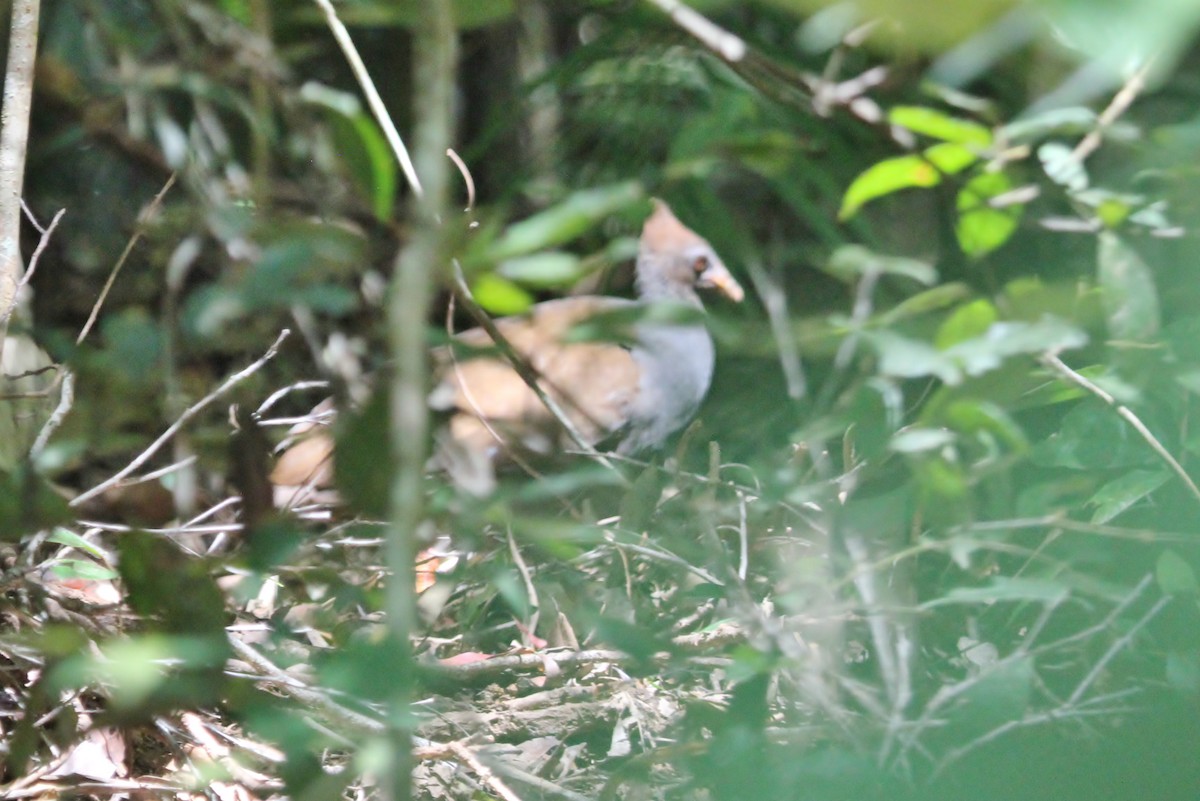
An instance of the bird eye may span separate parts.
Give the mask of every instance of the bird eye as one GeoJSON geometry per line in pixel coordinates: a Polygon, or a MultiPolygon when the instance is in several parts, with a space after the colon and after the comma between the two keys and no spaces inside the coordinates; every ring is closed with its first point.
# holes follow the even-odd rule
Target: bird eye
{"type": "Polygon", "coordinates": [[[709,268],[710,264],[708,257],[703,255],[701,255],[694,258],[692,266],[696,274],[699,275],[705,272],[709,268]]]}

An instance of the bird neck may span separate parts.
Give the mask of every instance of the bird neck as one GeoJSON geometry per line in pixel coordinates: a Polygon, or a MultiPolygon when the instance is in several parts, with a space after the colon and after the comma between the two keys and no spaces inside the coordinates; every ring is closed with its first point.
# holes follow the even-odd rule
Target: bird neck
{"type": "Polygon", "coordinates": [[[643,253],[639,255],[636,270],[635,286],[640,299],[646,301],[666,301],[683,302],[702,309],[702,304],[693,286],[689,283],[681,283],[671,278],[665,262],[669,257],[643,253]]]}

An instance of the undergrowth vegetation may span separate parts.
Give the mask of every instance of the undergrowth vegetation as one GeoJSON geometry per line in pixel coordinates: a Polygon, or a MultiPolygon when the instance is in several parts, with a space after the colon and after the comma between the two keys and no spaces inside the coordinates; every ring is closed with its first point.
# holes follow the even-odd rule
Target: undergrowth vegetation
{"type": "Polygon", "coordinates": [[[0,783],[6,797],[397,797],[411,772],[414,798],[599,799],[1196,798],[1200,642],[1196,397],[1200,390],[1200,280],[1196,280],[1196,12],[1164,0],[1141,12],[1075,0],[983,3],[927,14],[920,3],[696,2],[714,26],[668,2],[349,1],[336,6],[422,176],[447,146],[448,203],[419,199],[317,3],[298,0],[100,0],[43,7],[24,195],[23,253],[37,268],[6,330],[0,403],[0,783]],[[488,315],[519,314],[537,300],[572,293],[631,295],[630,267],[652,196],[709,240],[748,291],[745,303],[707,302],[718,357],[714,383],[695,421],[661,452],[632,457],[578,453],[503,469],[482,497],[439,471],[417,473],[419,503],[398,509],[397,453],[428,454],[440,420],[398,446],[395,392],[418,391],[391,325],[404,298],[434,296],[419,315],[421,353],[488,315]],[[324,412],[309,411],[327,396],[339,407],[334,485],[278,510],[268,478],[277,446],[324,412]],[[440,6],[453,7],[458,66],[430,76],[428,52],[449,54],[423,21],[440,6]],[[403,284],[406,253],[432,271],[426,288],[403,284]],[[454,123],[442,142],[428,122],[438,102],[454,123]]]}

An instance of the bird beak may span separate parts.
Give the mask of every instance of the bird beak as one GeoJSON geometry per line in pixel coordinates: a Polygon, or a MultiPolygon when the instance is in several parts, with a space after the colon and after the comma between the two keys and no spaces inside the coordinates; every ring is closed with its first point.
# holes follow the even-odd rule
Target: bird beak
{"type": "Polygon", "coordinates": [[[741,302],[745,295],[744,290],[720,260],[712,259],[707,267],[697,280],[697,285],[706,288],[715,288],[731,300],[735,302],[741,302]]]}

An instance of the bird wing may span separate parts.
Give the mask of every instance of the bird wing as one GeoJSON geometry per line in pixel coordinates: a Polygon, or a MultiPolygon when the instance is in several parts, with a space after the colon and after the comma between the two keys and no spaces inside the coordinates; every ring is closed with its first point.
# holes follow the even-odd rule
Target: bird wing
{"type": "MultiPolygon", "coordinates": [[[[572,330],[591,317],[630,306],[629,301],[596,297],[574,297],[537,304],[529,314],[496,321],[499,332],[536,373],[542,390],[558,404],[572,424],[589,444],[594,444],[626,425],[639,390],[640,370],[629,349],[615,342],[571,341],[572,330]]],[[[442,378],[430,398],[436,408],[452,411],[449,429],[454,440],[467,447],[493,454],[505,443],[518,445],[524,449],[548,453],[562,441],[559,422],[505,359],[496,353],[488,333],[481,329],[473,329],[455,337],[460,344],[488,350],[472,358],[444,349],[437,356],[442,365],[442,378]]]]}

